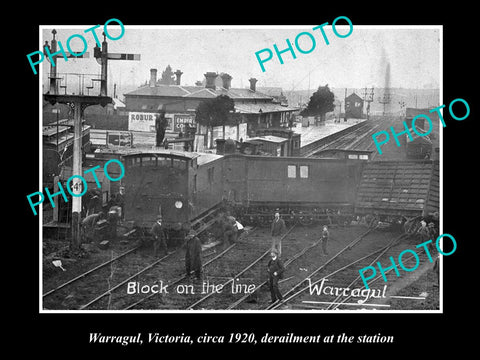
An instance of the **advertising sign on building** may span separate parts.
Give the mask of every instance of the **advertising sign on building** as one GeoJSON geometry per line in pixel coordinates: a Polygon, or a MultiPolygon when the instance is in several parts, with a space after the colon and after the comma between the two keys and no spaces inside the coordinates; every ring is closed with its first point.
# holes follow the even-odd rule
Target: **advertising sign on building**
{"type": "MultiPolygon", "coordinates": [[[[128,130],[132,131],[155,132],[155,122],[158,115],[159,117],[159,113],[141,112],[129,112],[128,119],[128,130]]],[[[165,114],[165,117],[168,123],[166,130],[171,131],[173,127],[174,119],[171,114],[165,114]]]]}
{"type": "Polygon", "coordinates": [[[160,114],[156,113],[136,112],[129,112],[128,119],[128,130],[131,131],[155,132],[155,119],[160,114]]]}
{"type": "Polygon", "coordinates": [[[174,131],[183,132],[185,131],[185,126],[195,126],[194,120],[194,116],[193,115],[183,114],[175,114],[174,119],[174,131]]]}

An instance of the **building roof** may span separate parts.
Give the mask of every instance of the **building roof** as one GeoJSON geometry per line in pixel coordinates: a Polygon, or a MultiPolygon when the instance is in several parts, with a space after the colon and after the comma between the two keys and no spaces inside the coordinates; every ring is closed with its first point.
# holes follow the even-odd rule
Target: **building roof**
{"type": "Polygon", "coordinates": [[[148,85],[145,85],[123,95],[125,96],[143,96],[166,97],[184,97],[205,99],[206,98],[213,98],[222,95],[226,95],[235,100],[250,99],[261,100],[259,99],[268,100],[272,100],[272,97],[257,91],[253,91],[246,88],[232,88],[226,89],[222,87],[208,88],[201,86],[164,85],[158,85],[153,87],[148,85]]]}
{"type": "Polygon", "coordinates": [[[288,139],[275,136],[267,135],[265,136],[249,138],[248,137],[247,141],[265,141],[275,143],[282,143],[288,141],[288,139]]]}
{"type": "Polygon", "coordinates": [[[363,101],[363,100],[360,96],[355,93],[353,93],[351,94],[345,98],[349,100],[351,99],[359,101],[363,101]]]}
{"type": "Polygon", "coordinates": [[[271,103],[249,103],[247,104],[235,104],[235,111],[239,113],[246,113],[250,114],[255,113],[265,113],[280,112],[295,111],[298,109],[291,107],[283,106],[279,104],[271,103]]]}
{"type": "MultiPolygon", "coordinates": [[[[46,137],[52,136],[57,134],[57,126],[55,125],[44,125],[42,128],[42,132],[43,136],[48,136],[46,137]]],[[[59,125],[58,128],[58,133],[61,133],[68,130],[71,127],[67,126],[59,125]]]]}
{"type": "Polygon", "coordinates": [[[276,97],[281,96],[283,95],[283,91],[282,87],[257,87],[257,89],[258,91],[268,95],[271,96],[276,97]]]}

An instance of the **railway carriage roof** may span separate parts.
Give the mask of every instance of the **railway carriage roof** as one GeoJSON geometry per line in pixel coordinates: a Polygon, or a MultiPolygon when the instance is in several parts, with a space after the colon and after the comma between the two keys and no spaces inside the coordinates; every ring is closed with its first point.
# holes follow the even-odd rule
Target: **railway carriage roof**
{"type": "Polygon", "coordinates": [[[264,141],[276,143],[280,143],[287,142],[288,140],[288,139],[280,137],[269,135],[265,135],[265,136],[249,138],[248,137],[247,141],[260,141],[260,142],[264,141]]]}
{"type": "Polygon", "coordinates": [[[197,159],[198,166],[214,161],[224,156],[212,153],[208,153],[188,152],[175,150],[163,149],[131,149],[126,151],[121,155],[125,157],[143,155],[165,155],[167,156],[184,158],[190,160],[197,159]]]}
{"type": "Polygon", "coordinates": [[[158,148],[160,149],[144,148],[146,149],[138,148],[133,149],[127,149],[123,150],[121,155],[125,157],[143,155],[143,154],[148,155],[148,154],[153,155],[165,155],[175,157],[181,157],[191,159],[197,158],[199,156],[198,153],[179,151],[168,149],[164,149],[158,148]]]}

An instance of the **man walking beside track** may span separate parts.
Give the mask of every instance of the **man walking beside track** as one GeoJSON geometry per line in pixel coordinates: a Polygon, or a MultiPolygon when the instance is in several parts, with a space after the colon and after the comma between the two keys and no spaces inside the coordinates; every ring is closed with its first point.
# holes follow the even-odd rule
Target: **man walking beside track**
{"type": "Polygon", "coordinates": [[[195,274],[195,276],[198,280],[201,279],[202,265],[202,260],[201,255],[202,251],[201,242],[197,236],[195,230],[190,230],[188,234],[185,239],[184,248],[186,249],[185,256],[185,262],[186,274],[188,278],[192,270],[195,274]]]}
{"type": "Polygon", "coordinates": [[[164,229],[162,225],[162,218],[159,216],[157,220],[153,226],[152,225],[151,233],[153,237],[153,242],[154,256],[157,257],[158,255],[159,248],[161,247],[164,254],[164,255],[168,255],[168,250],[166,240],[166,235],[164,229]]]}
{"type": "Polygon", "coordinates": [[[329,233],[327,225],[325,225],[323,226],[322,235],[322,239],[321,237],[322,243],[322,249],[324,254],[327,255],[328,255],[327,248],[329,237],[329,233]]]}
{"type": "Polygon", "coordinates": [[[282,277],[285,269],[283,264],[281,260],[277,256],[276,250],[271,250],[271,258],[268,263],[267,269],[269,276],[269,285],[271,296],[271,304],[279,300],[281,301],[283,298],[278,286],[278,282],[282,277]]]}
{"type": "Polygon", "coordinates": [[[286,231],[286,226],[284,220],[280,218],[280,216],[279,212],[276,212],[275,215],[271,228],[272,244],[272,251],[276,251],[278,253],[278,257],[281,257],[281,240],[282,236],[286,231]]]}

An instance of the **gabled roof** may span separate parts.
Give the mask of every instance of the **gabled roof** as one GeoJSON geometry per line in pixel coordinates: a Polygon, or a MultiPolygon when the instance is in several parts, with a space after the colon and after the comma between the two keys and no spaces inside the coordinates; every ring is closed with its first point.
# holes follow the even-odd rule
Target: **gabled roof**
{"type": "Polygon", "coordinates": [[[235,104],[235,108],[236,112],[241,113],[253,114],[254,113],[264,113],[281,112],[294,111],[298,108],[283,106],[279,104],[271,103],[257,103],[259,104],[251,103],[246,104],[235,104]]]}
{"type": "Polygon", "coordinates": [[[363,99],[355,93],[353,93],[351,94],[345,98],[349,100],[351,99],[361,101],[363,101],[363,99]]]}

